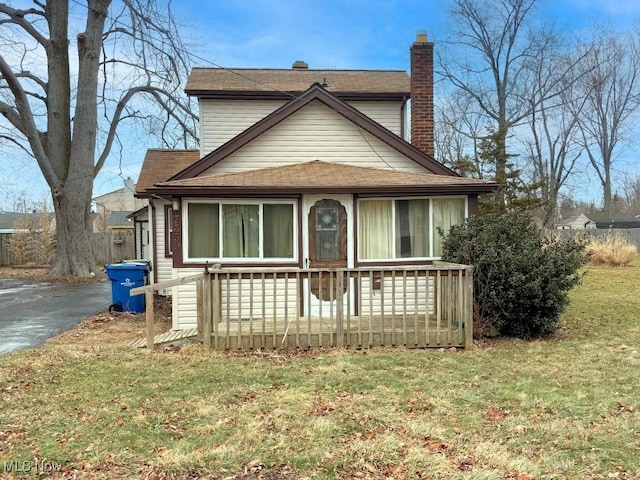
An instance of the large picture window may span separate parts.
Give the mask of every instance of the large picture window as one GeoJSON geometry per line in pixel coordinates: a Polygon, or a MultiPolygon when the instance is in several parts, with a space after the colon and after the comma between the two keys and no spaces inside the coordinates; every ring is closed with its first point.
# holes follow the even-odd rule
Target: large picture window
{"type": "Polygon", "coordinates": [[[275,202],[218,202],[188,201],[186,219],[188,236],[186,244],[187,260],[221,259],[242,260],[295,260],[294,241],[294,203],[289,201],[275,202]]]}
{"type": "Polygon", "coordinates": [[[381,260],[411,258],[430,258],[442,256],[442,243],[438,230],[448,231],[452,225],[461,224],[465,218],[466,203],[464,198],[454,198],[384,199],[360,199],[358,207],[358,240],[360,260],[381,260]]]}

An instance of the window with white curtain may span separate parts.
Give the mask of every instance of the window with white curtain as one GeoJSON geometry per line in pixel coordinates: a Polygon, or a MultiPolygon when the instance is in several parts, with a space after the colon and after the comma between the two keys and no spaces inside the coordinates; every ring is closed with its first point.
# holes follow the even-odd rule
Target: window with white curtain
{"type": "Polygon", "coordinates": [[[186,206],[186,230],[187,234],[186,245],[187,261],[208,259],[255,260],[291,261],[295,259],[294,239],[295,221],[295,206],[293,201],[216,202],[196,201],[187,201],[186,206]]]}
{"type": "Polygon", "coordinates": [[[438,229],[447,232],[452,225],[464,223],[466,209],[466,199],[461,197],[444,198],[373,199],[360,199],[358,206],[358,243],[360,260],[382,260],[408,258],[431,258],[441,256],[442,244],[438,229]]]}
{"type": "Polygon", "coordinates": [[[442,237],[439,232],[447,233],[453,225],[458,225],[463,223],[465,218],[465,204],[463,200],[459,198],[437,198],[432,200],[433,212],[433,225],[434,229],[433,248],[433,256],[438,257],[442,256],[442,237]]]}

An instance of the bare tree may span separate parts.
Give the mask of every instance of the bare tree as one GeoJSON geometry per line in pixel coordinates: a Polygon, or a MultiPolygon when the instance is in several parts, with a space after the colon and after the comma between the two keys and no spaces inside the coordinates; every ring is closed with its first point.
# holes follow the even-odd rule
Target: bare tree
{"type": "Polygon", "coordinates": [[[448,54],[439,59],[441,75],[455,87],[473,99],[478,108],[493,124],[490,130],[496,133],[497,148],[502,159],[496,166],[496,182],[506,184],[506,140],[509,134],[509,129],[530,114],[530,106],[523,100],[533,88],[531,65],[540,59],[544,43],[552,40],[552,36],[544,31],[534,35],[527,30],[533,22],[533,11],[538,0],[452,0],[451,18],[455,29],[452,33],[448,54]]]}
{"type": "Polygon", "coordinates": [[[17,9],[0,2],[0,113],[5,123],[1,131],[10,130],[9,139],[33,156],[49,187],[55,212],[57,241],[56,260],[52,268],[53,274],[87,276],[95,268],[90,239],[92,228],[90,210],[93,180],[103,166],[119,137],[119,129],[126,121],[128,128],[146,122],[156,129],[154,133],[174,144],[180,139],[187,144],[197,137],[195,116],[181,94],[181,81],[188,71],[188,59],[169,8],[163,14],[154,0],[123,0],[117,4],[109,0],[87,0],[86,5],[74,4],[72,13],[68,0],[34,0],[32,8],[17,9]],[[159,111],[164,112],[161,123],[154,123],[159,111]],[[75,22],[81,15],[85,20],[77,27],[75,22]],[[75,55],[70,47],[76,45],[75,55]]]}
{"type": "Polygon", "coordinates": [[[630,213],[634,213],[636,215],[640,215],[640,174],[636,173],[635,175],[627,175],[622,185],[622,198],[624,201],[624,210],[630,213]]]}
{"type": "Polygon", "coordinates": [[[612,197],[612,169],[619,148],[628,138],[634,124],[633,119],[640,103],[640,32],[636,31],[628,35],[614,34],[598,29],[595,33],[590,50],[583,63],[583,73],[579,86],[586,101],[585,106],[579,114],[579,124],[583,145],[592,166],[603,188],[603,209],[611,215],[615,212],[612,197]]]}
{"type": "Polygon", "coordinates": [[[540,186],[540,196],[542,204],[542,220],[544,226],[551,227],[555,216],[561,189],[572,174],[575,166],[583,151],[579,138],[578,119],[587,98],[574,86],[579,79],[580,72],[578,68],[579,60],[575,60],[575,52],[570,54],[555,54],[549,51],[545,62],[539,62],[535,71],[535,79],[538,86],[532,90],[529,100],[530,115],[527,120],[531,135],[523,135],[526,157],[532,168],[534,182],[540,186]],[[550,95],[554,91],[546,91],[544,84],[553,84],[557,90],[556,95],[550,95]]]}
{"type": "Polygon", "coordinates": [[[457,91],[449,95],[441,96],[436,105],[435,113],[437,118],[435,124],[436,128],[435,137],[437,158],[460,174],[476,178],[484,178],[487,174],[486,166],[479,150],[481,139],[487,134],[486,120],[483,116],[474,112],[475,105],[473,99],[463,92],[457,91]]]}

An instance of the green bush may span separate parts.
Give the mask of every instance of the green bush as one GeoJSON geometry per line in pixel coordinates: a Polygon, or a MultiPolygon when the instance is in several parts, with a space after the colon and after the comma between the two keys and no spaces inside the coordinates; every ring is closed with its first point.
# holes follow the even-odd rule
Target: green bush
{"type": "Polygon", "coordinates": [[[558,328],[560,315],[568,304],[568,291],[580,282],[579,270],[583,263],[584,243],[574,238],[549,237],[526,216],[511,214],[489,214],[470,219],[466,224],[453,227],[443,241],[443,260],[474,265],[474,276],[475,316],[493,327],[502,335],[527,338],[551,334],[558,328]]]}

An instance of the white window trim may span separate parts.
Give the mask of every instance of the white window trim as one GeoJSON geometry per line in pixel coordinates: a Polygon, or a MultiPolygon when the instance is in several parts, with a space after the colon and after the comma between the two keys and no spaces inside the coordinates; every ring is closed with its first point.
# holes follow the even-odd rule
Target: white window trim
{"type": "Polygon", "coordinates": [[[426,261],[437,260],[442,257],[433,256],[434,240],[434,234],[438,234],[434,230],[434,218],[432,200],[441,199],[463,199],[465,208],[464,219],[468,219],[468,206],[469,208],[468,196],[462,195],[440,195],[442,196],[414,197],[358,197],[358,213],[356,221],[355,233],[358,241],[357,260],[359,264],[386,262],[397,262],[399,263],[411,261],[426,261]],[[369,200],[387,200],[393,202],[392,215],[392,225],[394,229],[394,233],[392,237],[392,251],[396,252],[395,218],[396,214],[395,201],[400,200],[429,200],[429,231],[430,235],[429,246],[430,257],[408,257],[376,258],[361,258],[361,252],[360,250],[362,243],[360,236],[359,216],[361,211],[360,206],[361,202],[369,200]]]}
{"type": "Polygon", "coordinates": [[[221,198],[201,199],[196,198],[192,199],[184,199],[182,204],[183,212],[182,219],[183,243],[183,263],[203,263],[207,262],[242,263],[263,263],[267,264],[272,263],[294,263],[298,262],[298,203],[296,199],[229,199],[221,198]],[[259,205],[259,257],[224,257],[223,253],[223,210],[222,205],[259,205]],[[219,231],[218,245],[222,256],[216,257],[188,257],[188,250],[189,243],[188,232],[188,204],[219,204],[219,214],[218,218],[219,224],[218,233],[219,231]],[[293,232],[293,257],[289,258],[277,257],[263,258],[263,223],[264,219],[263,210],[263,204],[284,204],[293,206],[292,216],[293,232]]]}
{"type": "Polygon", "coordinates": [[[173,254],[173,209],[171,205],[169,205],[168,208],[163,209],[165,216],[165,230],[166,228],[165,241],[166,244],[165,249],[165,255],[172,256],[173,254]]]}

